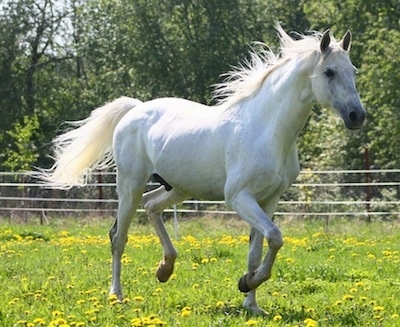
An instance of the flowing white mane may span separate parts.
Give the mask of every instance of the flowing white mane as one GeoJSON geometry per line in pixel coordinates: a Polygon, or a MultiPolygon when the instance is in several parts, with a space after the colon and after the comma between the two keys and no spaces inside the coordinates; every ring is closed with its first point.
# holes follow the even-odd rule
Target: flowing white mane
{"type": "MultiPolygon", "coordinates": [[[[237,67],[232,71],[225,74],[225,81],[215,86],[214,97],[217,101],[219,105],[224,105],[228,108],[232,107],[240,101],[251,96],[259,90],[267,77],[275,68],[279,67],[287,61],[300,55],[306,54],[319,49],[322,33],[313,31],[308,35],[296,34],[299,39],[295,40],[288,35],[279,24],[276,27],[279,34],[280,46],[280,51],[276,55],[266,44],[259,42],[255,43],[259,49],[257,50],[253,48],[250,54],[250,58],[237,67]]],[[[332,36],[333,43],[335,41],[332,36]]]]}

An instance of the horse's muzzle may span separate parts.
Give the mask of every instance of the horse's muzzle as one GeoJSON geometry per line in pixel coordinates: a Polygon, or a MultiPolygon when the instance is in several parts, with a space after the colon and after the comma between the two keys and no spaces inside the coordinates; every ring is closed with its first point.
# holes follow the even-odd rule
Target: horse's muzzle
{"type": "Polygon", "coordinates": [[[353,109],[347,112],[342,117],[347,128],[353,130],[355,130],[361,128],[365,120],[366,116],[366,112],[364,108],[362,107],[354,107],[353,109]]]}

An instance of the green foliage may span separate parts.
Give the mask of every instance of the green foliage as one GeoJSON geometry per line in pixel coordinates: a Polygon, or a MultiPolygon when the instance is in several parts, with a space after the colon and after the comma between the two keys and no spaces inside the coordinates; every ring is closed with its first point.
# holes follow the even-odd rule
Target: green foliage
{"type": "Polygon", "coordinates": [[[4,155],[6,157],[3,166],[11,171],[29,171],[32,169],[32,165],[36,160],[38,156],[33,140],[40,127],[37,116],[29,117],[25,116],[22,124],[18,122],[14,125],[13,129],[7,132],[12,139],[12,143],[10,147],[6,149],[4,155]]]}
{"type": "MultiPolygon", "coordinates": [[[[237,281],[246,270],[246,256],[248,249],[247,225],[234,219],[203,218],[192,221],[181,222],[180,239],[173,241],[180,252],[172,278],[165,284],[157,282],[154,273],[161,256],[161,245],[150,226],[135,225],[130,235],[123,259],[122,277],[125,299],[121,304],[108,295],[110,280],[110,254],[106,223],[103,219],[98,221],[52,219],[49,226],[0,224],[0,256],[4,269],[0,269],[0,280],[5,287],[0,300],[0,325],[5,326],[55,326],[65,324],[73,326],[210,326],[367,326],[397,326],[400,322],[399,282],[398,271],[400,239],[399,226],[390,223],[368,224],[341,220],[332,221],[328,229],[319,221],[306,222],[302,221],[281,222],[285,243],[278,255],[271,279],[258,289],[258,302],[269,314],[265,317],[252,317],[246,314],[241,307],[243,296],[237,289],[237,281]]],[[[172,226],[167,223],[167,228],[172,234],[172,226]]]]}
{"type": "Polygon", "coordinates": [[[370,127],[366,134],[372,155],[372,162],[378,167],[398,167],[400,156],[400,144],[399,140],[400,130],[400,93],[398,89],[398,85],[400,80],[400,73],[397,67],[400,65],[400,59],[398,55],[400,40],[400,34],[399,30],[388,30],[380,24],[385,17],[380,16],[375,24],[380,26],[371,31],[370,37],[367,43],[368,53],[364,56],[362,68],[364,74],[360,79],[360,84],[366,92],[364,97],[369,110],[368,126],[370,127]],[[382,58],[391,58],[383,62],[382,58]]]}
{"type": "MultiPolygon", "coordinates": [[[[3,1],[0,13],[0,111],[1,115],[0,126],[4,131],[10,131],[27,116],[37,115],[40,130],[31,140],[37,150],[32,163],[42,166],[48,166],[49,145],[64,121],[85,118],[93,108],[122,95],[134,96],[143,100],[165,96],[183,97],[204,103],[211,103],[212,84],[221,81],[220,75],[244,59],[252,41],[264,41],[274,49],[278,44],[273,25],[278,20],[288,31],[325,30],[329,27],[339,39],[348,28],[354,33],[351,54],[352,61],[359,69],[358,87],[368,112],[368,121],[361,131],[349,132],[326,110],[319,110],[312,115],[300,144],[300,151],[305,166],[315,169],[328,168],[364,168],[363,155],[365,147],[370,148],[371,167],[396,168],[399,161],[399,125],[398,57],[400,40],[399,27],[400,5],[398,1],[361,2],[354,0],[337,1],[251,0],[165,1],[151,0],[73,1],[63,4],[55,0],[40,1],[3,1]]],[[[9,158],[5,151],[12,141],[9,134],[0,136],[0,146],[3,150],[0,159],[0,169],[16,169],[15,158],[9,158]]]]}

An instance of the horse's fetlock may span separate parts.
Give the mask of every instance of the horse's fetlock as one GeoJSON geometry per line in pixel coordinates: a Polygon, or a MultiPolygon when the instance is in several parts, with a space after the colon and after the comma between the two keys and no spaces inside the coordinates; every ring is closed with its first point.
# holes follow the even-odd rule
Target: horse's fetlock
{"type": "Polygon", "coordinates": [[[248,279],[248,275],[243,275],[239,280],[238,284],[238,288],[241,292],[246,293],[250,292],[252,289],[249,285],[247,279],[248,279]]]}
{"type": "Polygon", "coordinates": [[[172,253],[164,255],[164,262],[172,263],[172,265],[175,261],[178,255],[177,251],[175,251],[172,253]]]}

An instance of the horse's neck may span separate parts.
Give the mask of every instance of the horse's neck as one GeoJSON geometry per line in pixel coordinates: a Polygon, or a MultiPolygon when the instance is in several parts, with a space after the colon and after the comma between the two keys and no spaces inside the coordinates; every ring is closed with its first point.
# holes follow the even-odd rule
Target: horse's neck
{"type": "Polygon", "coordinates": [[[286,144],[290,147],[296,140],[298,135],[302,129],[310,113],[314,99],[312,94],[310,76],[312,73],[314,65],[309,60],[315,58],[304,58],[295,62],[293,59],[275,70],[268,76],[259,92],[251,99],[247,100],[245,111],[249,119],[254,119],[265,124],[266,128],[274,130],[274,134],[286,144]]]}

